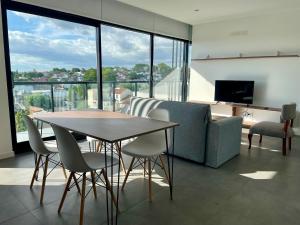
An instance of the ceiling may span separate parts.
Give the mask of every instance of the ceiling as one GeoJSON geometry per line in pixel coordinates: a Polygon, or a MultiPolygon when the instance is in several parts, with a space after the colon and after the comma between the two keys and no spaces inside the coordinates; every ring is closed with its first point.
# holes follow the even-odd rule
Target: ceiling
{"type": "Polygon", "coordinates": [[[183,22],[193,25],[208,22],[230,19],[245,17],[255,15],[262,15],[283,12],[300,8],[300,0],[118,0],[121,2],[149,11],[183,22]]]}

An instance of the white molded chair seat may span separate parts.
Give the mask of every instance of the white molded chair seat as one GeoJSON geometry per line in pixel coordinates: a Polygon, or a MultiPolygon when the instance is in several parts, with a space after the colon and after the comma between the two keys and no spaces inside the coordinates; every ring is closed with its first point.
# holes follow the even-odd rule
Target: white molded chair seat
{"type": "MultiPolygon", "coordinates": [[[[92,152],[85,152],[87,153],[82,153],[83,158],[85,161],[88,167],[92,170],[97,170],[104,169],[105,167],[105,155],[100,153],[92,152]]],[[[107,154],[106,158],[107,160],[107,167],[111,167],[111,159],[110,154],[107,154]]],[[[118,161],[114,156],[113,161],[113,165],[117,165],[118,163],[118,161]]]]}
{"type": "Polygon", "coordinates": [[[139,137],[131,142],[127,144],[122,147],[122,153],[133,157],[142,158],[152,157],[160,155],[166,151],[166,146],[164,137],[164,131],[160,131],[155,133],[146,135],[139,137]]]}

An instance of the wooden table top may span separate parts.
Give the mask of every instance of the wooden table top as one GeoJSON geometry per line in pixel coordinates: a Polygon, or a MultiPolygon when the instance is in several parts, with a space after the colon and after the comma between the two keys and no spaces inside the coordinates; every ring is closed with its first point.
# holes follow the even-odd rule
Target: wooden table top
{"type": "Polygon", "coordinates": [[[92,111],[75,111],[53,112],[40,114],[33,116],[36,119],[50,124],[54,124],[65,128],[72,131],[98,139],[104,141],[112,143],[115,142],[135,137],[150,133],[161,130],[174,127],[179,125],[178,123],[168,122],[145,118],[133,116],[121,113],[98,110],[94,110],[92,111]]]}

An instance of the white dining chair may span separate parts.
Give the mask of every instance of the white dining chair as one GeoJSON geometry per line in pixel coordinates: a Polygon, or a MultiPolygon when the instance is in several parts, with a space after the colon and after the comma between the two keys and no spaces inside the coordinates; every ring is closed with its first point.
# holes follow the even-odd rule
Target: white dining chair
{"type": "Polygon", "coordinates": [[[67,182],[58,210],[58,213],[60,213],[62,208],[68,191],[69,191],[72,177],[79,173],[82,174],[81,202],[80,207],[80,220],[79,224],[82,225],[83,223],[84,211],[84,207],[86,195],[86,183],[87,179],[91,182],[95,198],[97,198],[96,189],[96,184],[101,175],[103,175],[105,182],[105,186],[109,191],[113,200],[113,201],[116,206],[116,200],[114,196],[113,191],[107,176],[107,172],[105,168],[118,164],[118,160],[114,157],[112,163],[110,156],[105,156],[105,154],[94,152],[81,152],[79,147],[74,137],[65,129],[61,127],[55,125],[51,125],[54,131],[58,145],[59,154],[64,165],[66,169],[70,171],[70,175],[67,182]],[[90,180],[87,178],[86,173],[90,173],[91,178],[90,180]],[[99,175],[96,171],[100,170],[99,175]],[[95,178],[95,174],[97,175],[96,180],[95,178]]]}
{"type": "MultiPolygon", "coordinates": [[[[163,160],[162,155],[166,150],[165,131],[159,131],[157,132],[141,136],[130,142],[122,147],[122,152],[127,155],[131,156],[132,158],[130,165],[128,169],[122,186],[123,191],[130,173],[135,167],[140,166],[144,167],[144,175],[147,171],[149,179],[148,183],[149,189],[149,201],[152,201],[152,186],[151,181],[152,171],[155,165],[160,166],[163,170],[170,186],[170,182],[163,160]],[[146,166],[148,162],[148,172],[146,166]],[[152,168],[151,163],[155,164],[152,168]],[[158,164],[158,157],[160,162],[158,164]],[[134,165],[136,161],[137,165],[134,165]]],[[[168,110],[162,109],[154,109],[147,114],[148,118],[157,120],[166,121],[170,121],[169,114],[168,110]]],[[[168,130],[167,134],[169,139],[170,134],[168,130]]]]}
{"type": "Polygon", "coordinates": [[[31,181],[30,185],[30,189],[32,189],[34,182],[36,179],[38,175],[39,170],[42,166],[43,170],[43,176],[41,193],[40,198],[40,204],[44,203],[43,202],[44,194],[45,189],[46,179],[49,174],[47,174],[48,172],[48,166],[49,162],[54,164],[54,166],[50,173],[58,166],[61,166],[63,170],[65,178],[67,178],[66,172],[62,163],[61,163],[59,159],[57,160],[56,161],[54,157],[58,154],[58,149],[54,146],[49,146],[45,145],[44,141],[43,141],[38,129],[34,123],[34,122],[29,116],[25,115],[24,118],[25,122],[27,126],[28,130],[29,143],[31,148],[36,155],[36,159],[34,172],[31,181]]]}

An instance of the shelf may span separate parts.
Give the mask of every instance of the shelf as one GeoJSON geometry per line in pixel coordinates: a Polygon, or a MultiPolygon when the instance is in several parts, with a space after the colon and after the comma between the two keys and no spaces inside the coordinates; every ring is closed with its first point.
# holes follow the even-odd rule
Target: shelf
{"type": "Polygon", "coordinates": [[[247,56],[231,57],[225,57],[213,58],[207,57],[209,58],[193,59],[191,60],[194,61],[202,61],[219,60],[233,60],[250,59],[254,59],[271,58],[299,58],[300,56],[295,54],[296,55],[276,55],[260,56],[247,56]]]}

